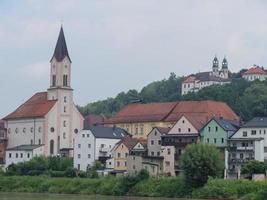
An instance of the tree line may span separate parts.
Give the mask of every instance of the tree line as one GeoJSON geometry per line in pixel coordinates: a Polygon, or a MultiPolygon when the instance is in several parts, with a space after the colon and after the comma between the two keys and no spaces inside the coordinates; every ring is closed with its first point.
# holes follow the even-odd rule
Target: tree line
{"type": "Polygon", "coordinates": [[[242,70],[237,73],[230,74],[231,83],[226,85],[215,85],[201,89],[198,93],[190,93],[181,97],[181,88],[182,82],[186,77],[177,77],[175,73],[171,73],[168,79],[153,82],[142,88],[140,92],[136,90],[130,90],[127,92],[120,92],[115,98],[111,98],[87,104],[86,106],[78,106],[81,113],[85,116],[89,114],[102,114],[109,117],[116,113],[126,105],[138,101],[145,103],[156,102],[178,101],[183,100],[213,100],[225,102],[245,121],[249,120],[254,117],[267,115],[267,81],[262,82],[258,81],[249,82],[241,78],[242,70]]]}

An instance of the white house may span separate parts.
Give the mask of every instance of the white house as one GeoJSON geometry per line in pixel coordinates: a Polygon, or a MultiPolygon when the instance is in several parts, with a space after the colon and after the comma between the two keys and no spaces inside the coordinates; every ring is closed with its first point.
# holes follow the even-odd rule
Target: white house
{"type": "Polygon", "coordinates": [[[44,146],[42,145],[20,145],[6,150],[6,160],[5,167],[7,167],[12,164],[17,164],[17,163],[31,160],[33,157],[43,155],[44,153],[44,146]]]}
{"type": "Polygon", "coordinates": [[[215,56],[213,60],[212,71],[205,72],[201,72],[199,73],[190,75],[183,81],[182,86],[182,95],[186,95],[190,92],[197,92],[201,89],[215,84],[223,85],[231,82],[228,78],[228,74],[229,72],[228,67],[228,63],[225,57],[223,60],[221,70],[219,70],[219,63],[217,57],[215,56]]]}
{"type": "Polygon", "coordinates": [[[123,138],[129,134],[123,129],[119,128],[106,127],[100,126],[91,126],[84,130],[80,131],[75,138],[74,143],[74,167],[80,170],[85,171],[89,168],[98,160],[104,163],[109,159],[108,167],[110,168],[113,166],[114,168],[114,160],[111,160],[111,151],[115,145],[117,143],[123,138]]]}
{"type": "Polygon", "coordinates": [[[248,81],[252,81],[257,80],[263,81],[266,80],[267,76],[267,73],[263,70],[264,69],[258,66],[254,66],[252,67],[245,72],[242,76],[242,77],[248,81]]]}
{"type": "Polygon", "coordinates": [[[56,155],[60,154],[72,156],[73,142],[75,136],[83,127],[83,118],[76,107],[73,101],[73,90],[71,86],[71,60],[69,56],[63,30],[63,28],[61,27],[54,53],[50,62],[51,66],[50,71],[50,86],[46,92],[38,92],[20,106],[13,112],[4,118],[7,130],[8,145],[8,149],[23,145],[44,145],[44,155],[56,155]]]}
{"type": "Polygon", "coordinates": [[[250,160],[254,160],[263,161],[267,159],[267,117],[255,117],[244,125],[229,139],[228,168],[231,171],[236,172],[240,172],[242,165],[250,160]]]}

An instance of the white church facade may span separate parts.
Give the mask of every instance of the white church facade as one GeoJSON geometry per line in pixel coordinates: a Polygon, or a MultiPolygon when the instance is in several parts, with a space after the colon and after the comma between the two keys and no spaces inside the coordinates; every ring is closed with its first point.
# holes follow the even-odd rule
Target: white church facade
{"type": "Polygon", "coordinates": [[[182,95],[185,95],[191,92],[197,92],[201,89],[215,84],[223,85],[231,82],[228,78],[229,74],[228,65],[226,58],[223,59],[221,69],[219,69],[219,62],[217,57],[215,56],[213,60],[212,67],[212,71],[205,72],[201,72],[196,74],[189,75],[182,83],[182,86],[181,91],[182,95]]]}
{"type": "Polygon", "coordinates": [[[56,155],[60,155],[73,156],[73,143],[75,135],[81,130],[83,129],[83,123],[84,119],[76,107],[73,101],[73,90],[71,87],[71,60],[69,56],[65,39],[63,28],[61,27],[54,53],[50,61],[51,65],[50,78],[50,86],[46,92],[39,92],[35,94],[28,100],[20,106],[13,112],[4,118],[7,131],[8,144],[7,149],[19,149],[23,145],[27,145],[31,146],[39,145],[43,146],[43,155],[49,156],[56,155]]]}

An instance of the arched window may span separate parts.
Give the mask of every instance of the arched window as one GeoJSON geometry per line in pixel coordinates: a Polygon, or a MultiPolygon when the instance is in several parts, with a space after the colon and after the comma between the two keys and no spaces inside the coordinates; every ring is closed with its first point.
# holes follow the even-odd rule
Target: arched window
{"type": "Polygon", "coordinates": [[[53,155],[54,153],[54,140],[50,140],[50,155],[53,155]]]}
{"type": "Polygon", "coordinates": [[[63,75],[63,86],[68,86],[68,76],[67,75],[63,75]]]}

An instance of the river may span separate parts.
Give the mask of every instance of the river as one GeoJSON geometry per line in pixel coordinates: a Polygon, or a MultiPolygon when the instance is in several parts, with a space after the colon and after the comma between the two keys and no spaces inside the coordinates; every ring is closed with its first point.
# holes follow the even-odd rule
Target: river
{"type": "Polygon", "coordinates": [[[96,196],[76,195],[71,195],[51,194],[42,194],[22,193],[0,193],[0,200],[169,200],[171,199],[161,198],[156,198],[136,197],[122,197],[106,196],[96,195],[96,196]]]}

